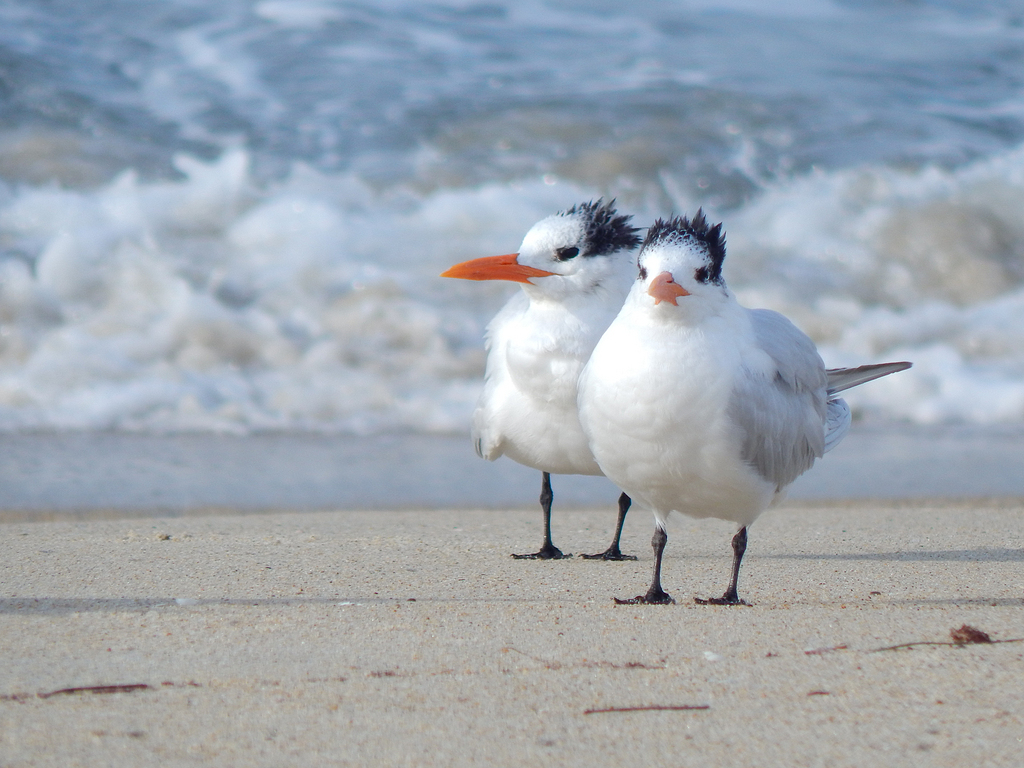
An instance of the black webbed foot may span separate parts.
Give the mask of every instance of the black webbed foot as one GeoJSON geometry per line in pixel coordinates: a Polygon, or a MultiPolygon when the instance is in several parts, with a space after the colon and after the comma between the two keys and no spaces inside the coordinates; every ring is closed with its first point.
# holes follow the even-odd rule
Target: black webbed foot
{"type": "Polygon", "coordinates": [[[568,559],[573,557],[572,553],[566,554],[550,543],[546,543],[538,552],[527,554],[512,554],[511,557],[515,559],[546,560],[568,559]]]}
{"type": "Polygon", "coordinates": [[[636,556],[623,554],[617,545],[613,545],[603,552],[595,554],[582,554],[583,559],[596,559],[608,561],[637,561],[638,557],[636,556]]]}
{"type": "Polygon", "coordinates": [[[655,590],[651,589],[647,594],[638,596],[634,598],[625,599],[613,598],[616,604],[623,605],[660,605],[675,604],[675,600],[663,590],[655,590]]]}
{"type": "Polygon", "coordinates": [[[744,606],[751,607],[751,604],[740,598],[736,595],[731,595],[727,593],[720,598],[712,598],[706,599],[694,597],[695,604],[704,605],[744,606]]]}
{"type": "MultiPolygon", "coordinates": [[[[652,546],[655,556],[654,571],[652,581],[647,593],[641,596],[625,600],[614,598],[616,604],[626,604],[630,605],[643,604],[654,604],[661,605],[676,603],[661,587],[661,570],[663,553],[667,542],[667,532],[657,524],[652,541],[652,546]]],[[[623,494],[623,498],[629,499],[623,494]]]]}
{"type": "Polygon", "coordinates": [[[740,567],[747,544],[747,529],[744,525],[733,538],[732,543],[734,558],[731,581],[728,588],[721,598],[704,599],[700,598],[694,598],[696,604],[703,605],[748,606],[752,605],[739,598],[737,588],[740,567]]]}
{"type": "Polygon", "coordinates": [[[635,561],[639,559],[635,556],[629,555],[624,555],[621,551],[619,544],[626,515],[631,505],[631,499],[627,494],[622,493],[619,498],[618,505],[619,511],[616,529],[612,544],[604,552],[596,554],[585,554],[581,556],[586,559],[598,559],[608,561],[635,561]]]}
{"type": "Polygon", "coordinates": [[[542,471],[542,486],[540,500],[544,521],[544,544],[538,552],[527,554],[512,554],[513,559],[546,560],[554,560],[572,558],[573,554],[565,554],[553,544],[551,536],[551,506],[553,499],[553,494],[550,481],[550,474],[542,471]]]}

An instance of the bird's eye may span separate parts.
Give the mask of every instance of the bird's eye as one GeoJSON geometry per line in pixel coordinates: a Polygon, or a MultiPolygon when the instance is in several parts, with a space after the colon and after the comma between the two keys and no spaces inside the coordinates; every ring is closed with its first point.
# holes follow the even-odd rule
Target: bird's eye
{"type": "Polygon", "coordinates": [[[639,268],[639,280],[647,280],[647,271],[644,266],[640,265],[639,268]]]}
{"type": "Polygon", "coordinates": [[[579,254],[579,248],[575,247],[564,247],[566,248],[561,248],[556,251],[556,256],[559,260],[564,261],[574,258],[579,254]]]}

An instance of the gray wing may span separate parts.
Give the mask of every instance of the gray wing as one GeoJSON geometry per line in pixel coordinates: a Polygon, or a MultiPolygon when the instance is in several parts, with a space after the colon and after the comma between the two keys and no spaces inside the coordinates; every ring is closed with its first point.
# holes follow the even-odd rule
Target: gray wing
{"type": "Polygon", "coordinates": [[[744,370],[736,380],[730,403],[730,412],[742,435],[742,457],[780,491],[813,465],[814,460],[823,456],[825,448],[826,391],[827,381],[824,365],[812,341],[783,316],[770,310],[749,310],[757,345],[771,358],[775,368],[767,377],[763,371],[744,370]]]}

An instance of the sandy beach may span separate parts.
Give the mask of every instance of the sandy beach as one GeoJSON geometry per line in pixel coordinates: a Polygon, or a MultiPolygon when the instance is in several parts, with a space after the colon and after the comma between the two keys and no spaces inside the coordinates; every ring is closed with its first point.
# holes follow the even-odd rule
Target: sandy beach
{"type": "MultiPolygon", "coordinates": [[[[0,766],[452,765],[897,766],[1021,765],[1024,746],[1024,642],[952,645],[950,631],[967,623],[1002,642],[1024,637],[1024,502],[860,502],[792,505],[767,514],[752,529],[740,590],[752,608],[698,607],[691,598],[721,594],[729,566],[730,524],[675,518],[665,561],[665,588],[678,600],[675,606],[619,606],[611,600],[645,591],[651,570],[651,516],[641,510],[628,520],[622,548],[641,557],[638,562],[518,561],[508,555],[539,544],[539,514],[536,510],[262,514],[0,524],[0,648],[0,766]],[[876,649],[919,641],[938,643],[894,650],[876,649]]],[[[556,513],[555,542],[573,553],[604,549],[613,521],[611,509],[556,513]]]]}

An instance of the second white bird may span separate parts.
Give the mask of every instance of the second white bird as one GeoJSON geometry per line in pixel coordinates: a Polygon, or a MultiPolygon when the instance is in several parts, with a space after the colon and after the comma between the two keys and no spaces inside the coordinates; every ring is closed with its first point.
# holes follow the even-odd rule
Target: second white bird
{"type": "MultiPolygon", "coordinates": [[[[630,260],[626,255],[641,242],[627,215],[618,215],[613,203],[599,200],[578,205],[537,222],[526,235],[518,253],[472,260],[451,267],[442,276],[474,280],[507,280],[521,283],[522,290],[514,295],[488,325],[485,384],[473,417],[472,437],[478,455],[492,461],[503,455],[542,472],[541,504],[544,518],[544,543],[538,552],[514,557],[553,560],[564,556],[551,539],[552,474],[601,475],[576,416],[576,385],[578,376],[602,333],[615,316],[630,285],[630,260]]],[[[611,560],[634,559],[620,552],[619,541],[630,498],[621,494],[616,534],[608,550],[592,557],[611,560]]]]}

